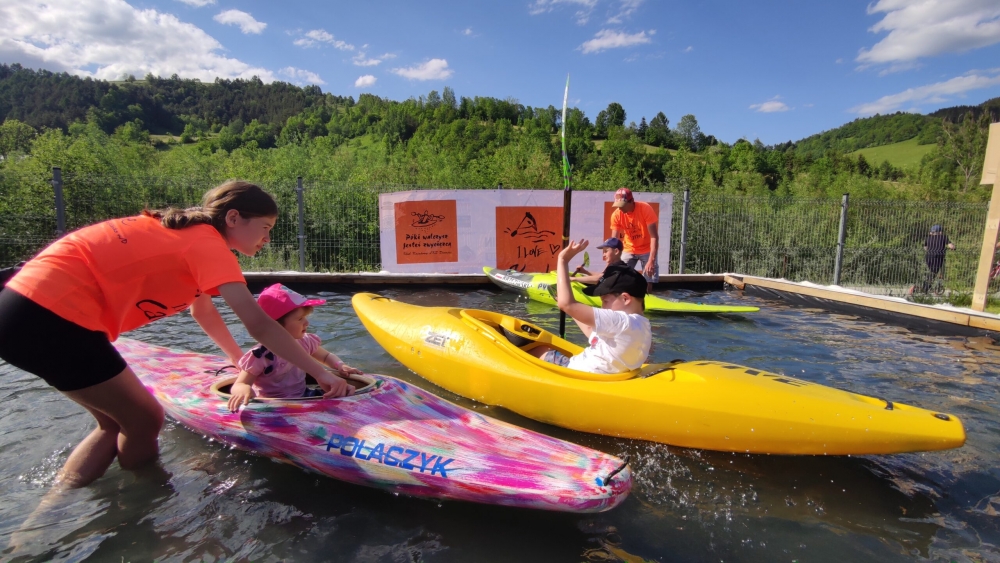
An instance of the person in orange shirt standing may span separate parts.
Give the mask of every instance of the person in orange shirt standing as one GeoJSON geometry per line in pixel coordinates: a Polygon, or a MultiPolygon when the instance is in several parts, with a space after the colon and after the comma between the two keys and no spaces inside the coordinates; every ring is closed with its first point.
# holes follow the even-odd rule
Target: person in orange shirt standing
{"type": "Polygon", "coordinates": [[[116,457],[122,469],[136,469],[158,457],[158,436],[164,421],[164,412],[112,344],[119,334],[190,308],[192,316],[235,365],[243,353],[210,297],[220,294],[256,340],[318,380],[329,397],[349,394],[354,390],[308,354],[284,328],[261,309],[247,287],[234,251],[252,256],[266,244],[279,212],[273,198],[254,184],[232,180],[207,192],[201,206],[184,210],[145,211],[139,216],[114,219],[88,226],[62,237],[25,264],[0,292],[0,359],[39,377],[93,414],[98,426],[74,448],[56,479],[56,490],[87,485],[104,474],[116,457]]]}
{"type": "Polygon", "coordinates": [[[657,260],[658,244],[658,218],[651,205],[643,202],[636,202],[630,189],[623,187],[616,191],[613,205],[615,209],[610,218],[611,236],[622,240],[624,248],[621,258],[628,266],[634,268],[637,264],[642,263],[641,271],[647,282],[647,292],[652,292],[652,284],[659,281],[659,272],[657,260]]]}

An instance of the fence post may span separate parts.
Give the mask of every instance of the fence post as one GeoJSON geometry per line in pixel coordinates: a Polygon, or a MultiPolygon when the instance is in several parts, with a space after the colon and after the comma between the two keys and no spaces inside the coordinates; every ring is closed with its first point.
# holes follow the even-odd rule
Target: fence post
{"type": "Polygon", "coordinates": [[[685,268],[685,258],[687,237],[686,236],[690,199],[690,189],[686,188],[684,192],[682,212],[681,231],[681,237],[679,257],[679,274],[684,274],[685,268]]]}
{"type": "Polygon", "coordinates": [[[833,285],[840,285],[844,247],[846,234],[846,225],[848,208],[849,194],[845,193],[842,198],[840,222],[836,255],[834,275],[833,285]]]}
{"type": "Polygon", "coordinates": [[[52,183],[55,197],[55,206],[57,226],[56,231],[57,236],[61,236],[65,234],[66,230],[65,211],[65,206],[63,196],[63,184],[61,176],[61,167],[53,167],[52,171],[53,175],[52,183]]]}
{"type": "Polygon", "coordinates": [[[303,184],[303,180],[300,175],[297,179],[296,193],[298,209],[298,229],[299,271],[305,271],[305,246],[304,209],[303,184]]]}

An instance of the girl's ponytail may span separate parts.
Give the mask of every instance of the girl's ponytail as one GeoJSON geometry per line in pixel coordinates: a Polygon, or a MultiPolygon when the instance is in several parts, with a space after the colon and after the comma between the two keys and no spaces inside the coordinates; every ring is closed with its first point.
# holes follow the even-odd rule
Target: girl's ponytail
{"type": "Polygon", "coordinates": [[[143,210],[142,215],[152,217],[158,219],[164,227],[172,229],[181,229],[190,226],[201,224],[213,224],[212,216],[204,211],[201,207],[192,207],[186,209],[170,208],[163,210],[143,210]]]}
{"type": "Polygon", "coordinates": [[[221,233],[225,234],[225,219],[229,210],[237,210],[243,218],[268,217],[276,217],[278,213],[277,204],[269,194],[254,184],[242,181],[230,180],[211,190],[204,195],[201,206],[184,209],[170,208],[163,210],[143,210],[142,215],[158,219],[165,228],[180,229],[199,224],[211,224],[221,233]]]}

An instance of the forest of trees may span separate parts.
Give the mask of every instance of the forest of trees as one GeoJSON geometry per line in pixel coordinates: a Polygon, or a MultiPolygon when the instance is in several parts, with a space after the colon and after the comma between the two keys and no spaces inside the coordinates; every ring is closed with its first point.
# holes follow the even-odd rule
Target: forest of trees
{"type": "MultiPolygon", "coordinates": [[[[460,96],[449,87],[399,102],[372,95],[340,96],[278,82],[266,84],[258,79],[201,81],[149,76],[109,82],[0,64],[0,265],[29,257],[57,234],[52,167],[60,167],[68,230],[105,218],[135,213],[147,205],[194,204],[207,187],[235,177],[257,182],[279,198],[283,226],[266,252],[243,267],[282,269],[298,268],[296,177],[304,179],[306,269],[373,272],[379,269],[378,193],[399,188],[562,188],[561,108],[525,106],[512,98],[460,96]]],[[[576,190],[691,191],[693,205],[686,259],[693,271],[739,271],[756,275],[830,282],[840,197],[850,193],[852,203],[844,262],[844,283],[910,285],[914,266],[920,264],[919,233],[950,216],[949,233],[970,250],[981,231],[979,215],[991,191],[979,185],[989,123],[1000,119],[1000,98],[979,105],[944,109],[927,116],[903,113],[860,119],[814,136],[770,146],[749,138],[727,143],[704,131],[693,114],[682,114],[673,123],[666,108],[650,116],[632,115],[615,101],[591,118],[576,107],[566,113],[567,149],[576,190]],[[914,167],[869,161],[855,150],[913,139],[932,148],[914,167]],[[865,199],[880,212],[866,213],[865,199]]],[[[957,289],[969,285],[976,257],[968,249],[948,261],[957,289]]]]}
{"type": "MultiPolygon", "coordinates": [[[[554,188],[561,186],[559,134],[562,115],[558,107],[528,107],[511,98],[459,97],[450,87],[398,102],[363,93],[356,99],[278,82],[265,84],[258,79],[202,81],[151,76],[112,83],[13,65],[0,65],[0,172],[46,175],[52,166],[61,166],[65,175],[154,176],[218,179],[241,177],[263,182],[283,182],[300,175],[311,181],[345,182],[359,185],[406,184],[427,187],[494,187],[554,188]]],[[[611,189],[624,185],[639,190],[690,190],[694,192],[832,198],[848,193],[860,198],[983,201],[989,192],[977,185],[989,122],[1000,119],[1000,98],[979,105],[944,109],[927,116],[903,113],[859,119],[831,131],[772,146],[742,138],[729,145],[702,131],[694,114],[681,115],[674,124],[663,110],[650,117],[630,115],[621,104],[612,102],[592,119],[573,107],[566,116],[567,146],[576,189],[611,189]],[[916,168],[904,169],[849,154],[858,149],[913,139],[936,146],[916,168]]]]}

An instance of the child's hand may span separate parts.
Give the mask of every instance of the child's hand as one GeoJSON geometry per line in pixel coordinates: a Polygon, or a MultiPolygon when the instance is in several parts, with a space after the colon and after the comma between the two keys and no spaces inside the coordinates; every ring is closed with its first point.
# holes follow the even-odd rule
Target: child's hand
{"type": "Polygon", "coordinates": [[[245,383],[234,383],[231,388],[231,397],[228,403],[228,406],[231,412],[237,412],[241,406],[245,406],[256,396],[251,386],[245,383]]]}
{"type": "Polygon", "coordinates": [[[586,239],[580,239],[580,241],[570,241],[568,245],[558,254],[558,260],[567,262],[578,254],[586,249],[589,243],[586,239]]]}

